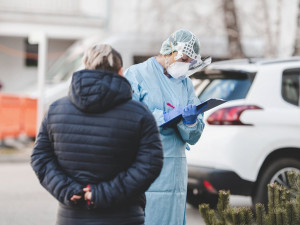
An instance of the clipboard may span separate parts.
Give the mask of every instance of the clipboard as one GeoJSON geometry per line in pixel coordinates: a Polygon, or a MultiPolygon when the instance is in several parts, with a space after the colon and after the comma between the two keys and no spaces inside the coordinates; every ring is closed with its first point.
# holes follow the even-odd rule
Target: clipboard
{"type": "MultiPolygon", "coordinates": [[[[201,113],[205,112],[209,110],[226,102],[228,102],[222,99],[211,98],[200,104],[196,106],[198,110],[202,108],[203,109],[199,112],[201,113]]],[[[166,128],[166,127],[170,127],[176,124],[183,118],[181,113],[180,115],[178,115],[166,122],[160,125],[159,127],[166,128]]]]}

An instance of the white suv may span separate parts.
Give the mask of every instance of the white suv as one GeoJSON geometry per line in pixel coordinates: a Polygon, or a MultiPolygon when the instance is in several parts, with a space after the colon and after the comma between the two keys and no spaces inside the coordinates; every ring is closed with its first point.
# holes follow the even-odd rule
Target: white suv
{"type": "Polygon", "coordinates": [[[187,152],[189,174],[188,181],[188,192],[187,201],[195,206],[204,202],[210,203],[213,208],[217,201],[217,191],[222,189],[229,190],[235,195],[251,196],[254,204],[258,202],[267,203],[267,183],[276,182],[288,186],[286,171],[293,169],[300,170],[300,95],[299,91],[300,81],[300,58],[291,58],[281,60],[230,60],[211,64],[206,70],[194,76],[195,90],[201,100],[212,98],[221,98],[229,101],[219,106],[206,112],[204,116],[206,126],[198,143],[187,152]]]}

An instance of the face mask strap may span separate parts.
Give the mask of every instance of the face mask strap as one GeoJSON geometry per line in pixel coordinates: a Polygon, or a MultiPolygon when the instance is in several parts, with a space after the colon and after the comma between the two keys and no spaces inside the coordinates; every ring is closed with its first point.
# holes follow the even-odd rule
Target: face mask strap
{"type": "Polygon", "coordinates": [[[172,44],[171,40],[170,42],[171,52],[174,63],[176,60],[174,58],[172,44]]]}
{"type": "MultiPolygon", "coordinates": [[[[176,61],[174,57],[173,52],[172,42],[170,41],[171,52],[174,63],[176,61]]],[[[164,56],[165,62],[165,66],[168,67],[169,65],[169,60],[165,58],[167,57],[164,56]]]]}

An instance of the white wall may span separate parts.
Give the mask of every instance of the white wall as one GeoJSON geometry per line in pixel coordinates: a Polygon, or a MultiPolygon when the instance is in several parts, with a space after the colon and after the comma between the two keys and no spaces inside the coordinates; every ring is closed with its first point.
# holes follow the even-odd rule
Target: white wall
{"type": "Polygon", "coordinates": [[[0,80],[3,85],[2,92],[14,92],[18,90],[22,86],[33,82],[36,78],[37,69],[30,67],[25,67],[24,56],[24,38],[6,37],[0,37],[1,50],[0,55],[0,65],[1,71],[0,76],[0,80]]]}
{"type": "Polygon", "coordinates": [[[24,57],[24,42],[25,38],[35,32],[46,32],[48,39],[48,66],[52,65],[57,58],[64,53],[67,48],[76,40],[91,36],[100,32],[105,24],[106,8],[107,0],[47,0],[43,1],[35,0],[26,0],[22,1],[16,0],[0,0],[0,67],[1,71],[0,76],[0,81],[3,85],[2,92],[11,93],[18,93],[23,91],[25,86],[33,86],[37,79],[37,67],[26,67],[24,57]]]}
{"type": "MultiPolygon", "coordinates": [[[[21,92],[23,88],[31,84],[36,82],[37,76],[37,67],[26,67],[24,58],[25,56],[24,52],[25,48],[24,43],[25,38],[15,37],[0,37],[0,70],[1,68],[0,77],[0,81],[3,85],[1,92],[10,93],[16,93],[21,92]]],[[[74,41],[70,40],[49,40],[49,49],[48,66],[68,48],[74,41]]]]}

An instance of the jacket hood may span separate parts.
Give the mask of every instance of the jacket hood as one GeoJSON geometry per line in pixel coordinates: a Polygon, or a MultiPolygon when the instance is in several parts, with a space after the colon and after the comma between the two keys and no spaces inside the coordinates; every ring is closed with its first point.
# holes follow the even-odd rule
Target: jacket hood
{"type": "Polygon", "coordinates": [[[102,112],[106,111],[113,107],[129,100],[132,98],[132,90],[129,82],[123,77],[115,73],[109,71],[99,70],[80,70],[73,74],[72,80],[69,91],[69,97],[71,101],[76,107],[82,111],[87,112],[93,113],[102,112]]]}

